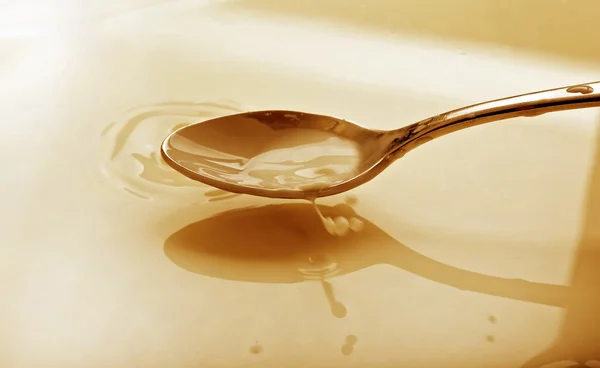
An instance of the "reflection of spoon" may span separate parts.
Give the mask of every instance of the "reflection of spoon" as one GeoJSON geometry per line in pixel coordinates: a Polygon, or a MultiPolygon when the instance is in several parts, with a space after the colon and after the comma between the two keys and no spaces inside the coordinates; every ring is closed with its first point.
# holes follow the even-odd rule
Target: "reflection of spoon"
{"type": "MultiPolygon", "coordinates": [[[[168,237],[164,246],[165,253],[174,263],[191,272],[222,279],[266,283],[295,283],[311,280],[329,279],[379,264],[389,264],[433,281],[461,289],[536,303],[563,307],[574,298],[585,298],[590,296],[573,294],[568,286],[536,283],[518,279],[508,279],[471,272],[436,261],[410,249],[362,217],[365,226],[362,232],[348,234],[343,238],[330,236],[323,227],[311,204],[295,203],[248,208],[226,212],[185,226],[168,237]],[[314,265],[308,259],[324,259],[323,264],[314,265]]],[[[334,207],[319,206],[324,215],[358,216],[347,204],[334,207]]]]}
{"type": "MultiPolygon", "coordinates": [[[[371,225],[366,227],[362,232],[349,234],[343,238],[330,236],[324,228],[312,205],[299,203],[249,208],[225,212],[204,220],[190,224],[171,235],[165,242],[165,253],[175,263],[187,270],[204,275],[225,279],[244,281],[270,283],[294,283],[312,280],[320,282],[341,273],[351,272],[377,262],[365,258],[363,245],[371,243],[388,236],[371,225]]],[[[357,216],[349,205],[339,205],[335,207],[318,206],[324,215],[357,216]]]]}
{"type": "Polygon", "coordinates": [[[521,116],[532,116],[555,111],[600,106],[600,82],[596,82],[506,98],[454,110],[393,131],[370,130],[337,118],[321,115],[288,111],[258,111],[225,116],[185,127],[169,135],[162,144],[161,153],[168,164],[189,178],[232,192],[277,198],[312,199],[344,192],[369,181],[407,152],[442,135],[479,124],[521,116]]]}

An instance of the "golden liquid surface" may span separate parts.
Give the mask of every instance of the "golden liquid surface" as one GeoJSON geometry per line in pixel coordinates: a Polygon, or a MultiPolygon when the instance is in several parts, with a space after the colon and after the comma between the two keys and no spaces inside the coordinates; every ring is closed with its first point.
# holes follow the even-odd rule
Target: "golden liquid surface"
{"type": "Polygon", "coordinates": [[[180,165],[202,177],[237,186],[240,191],[245,191],[242,187],[275,190],[312,190],[343,182],[355,176],[361,160],[359,147],[356,143],[329,132],[315,129],[295,128],[274,128],[251,118],[234,117],[223,120],[206,122],[182,129],[170,137],[165,148],[167,155],[180,165]]]}

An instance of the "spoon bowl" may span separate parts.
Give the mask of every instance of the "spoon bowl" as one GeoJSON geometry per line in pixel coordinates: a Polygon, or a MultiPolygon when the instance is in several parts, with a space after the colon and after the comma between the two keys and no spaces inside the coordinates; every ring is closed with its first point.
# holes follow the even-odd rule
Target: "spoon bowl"
{"type": "Polygon", "coordinates": [[[341,193],[375,177],[387,164],[386,159],[392,137],[384,131],[370,130],[348,121],[329,116],[284,110],[256,111],[229,115],[186,126],[175,131],[164,140],[161,150],[163,157],[168,164],[187,177],[230,192],[276,198],[299,199],[314,198],[341,193]]]}
{"type": "Polygon", "coordinates": [[[372,130],[339,118],[323,115],[283,110],[257,111],[224,116],[183,127],[167,136],[161,147],[162,158],[173,168],[189,178],[229,192],[276,198],[312,200],[345,192],[371,180],[396,160],[420,145],[449,133],[484,123],[522,116],[535,116],[550,112],[600,106],[600,82],[595,82],[514,96],[482,103],[447,112],[395,130],[372,130]]]}

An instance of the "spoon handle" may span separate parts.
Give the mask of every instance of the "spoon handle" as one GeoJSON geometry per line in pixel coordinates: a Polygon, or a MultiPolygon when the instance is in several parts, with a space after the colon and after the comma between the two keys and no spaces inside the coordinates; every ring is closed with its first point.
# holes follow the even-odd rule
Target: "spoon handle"
{"type": "Polygon", "coordinates": [[[397,136],[392,145],[390,153],[398,158],[407,152],[426,142],[443,135],[477,125],[517,117],[530,117],[552,112],[575,109],[594,107],[600,107],[600,82],[584,84],[536,92],[486,102],[458,109],[435,116],[402,128],[394,132],[397,136]]]}

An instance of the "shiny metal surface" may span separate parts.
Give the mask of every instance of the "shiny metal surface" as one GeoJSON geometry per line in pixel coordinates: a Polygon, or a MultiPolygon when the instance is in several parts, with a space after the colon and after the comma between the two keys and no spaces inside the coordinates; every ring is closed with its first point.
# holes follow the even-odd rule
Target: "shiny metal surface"
{"type": "MultiPolygon", "coordinates": [[[[339,118],[294,111],[257,111],[220,117],[180,129],[167,136],[161,146],[161,155],[169,165],[191,179],[234,193],[286,199],[312,199],[339,194],[348,191],[373,179],[397,159],[402,157],[409,151],[440,136],[456,131],[481,124],[518,117],[531,117],[553,112],[600,106],[600,82],[593,82],[510,97],[482,103],[450,111],[393,131],[378,131],[370,130],[339,118]],[[315,130],[325,131],[355,142],[360,149],[360,162],[357,166],[356,175],[317,189],[306,189],[290,187],[274,189],[245,185],[231,179],[214,177],[204,174],[196,168],[202,163],[178,159],[169,152],[170,142],[190,129],[197,131],[186,139],[203,139],[206,143],[214,126],[219,125],[225,127],[233,125],[240,119],[248,119],[270,129],[303,129],[308,132],[315,130]]],[[[258,152],[265,143],[259,139],[232,137],[227,141],[232,151],[242,146],[249,150],[258,152]]]]}

